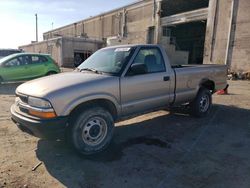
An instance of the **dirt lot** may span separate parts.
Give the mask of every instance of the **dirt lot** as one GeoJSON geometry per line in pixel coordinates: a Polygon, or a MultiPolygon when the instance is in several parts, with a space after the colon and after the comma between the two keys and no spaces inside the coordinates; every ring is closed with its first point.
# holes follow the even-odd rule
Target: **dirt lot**
{"type": "Polygon", "coordinates": [[[92,157],[83,157],[79,156],[62,142],[40,140],[19,131],[10,119],[9,109],[14,100],[14,92],[16,85],[0,86],[0,187],[84,187],[89,188],[108,187],[166,187],[173,188],[186,187],[203,188],[210,187],[221,188],[250,187],[250,82],[244,81],[230,81],[229,95],[220,96],[214,95],[214,104],[211,115],[202,119],[196,119],[180,112],[172,113],[161,111],[149,114],[127,121],[121,122],[117,125],[113,142],[107,151],[92,157]],[[31,170],[39,161],[43,163],[34,171],[31,170]]]}

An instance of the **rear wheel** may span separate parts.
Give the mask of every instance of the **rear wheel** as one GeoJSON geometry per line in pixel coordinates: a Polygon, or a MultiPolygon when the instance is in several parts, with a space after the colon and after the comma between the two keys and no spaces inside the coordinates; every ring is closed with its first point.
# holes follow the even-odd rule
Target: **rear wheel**
{"type": "Polygon", "coordinates": [[[204,88],[201,88],[198,93],[195,99],[190,104],[190,114],[196,117],[202,117],[206,116],[209,112],[212,104],[212,100],[211,93],[208,89],[204,88]]]}
{"type": "Polygon", "coordinates": [[[113,135],[114,125],[113,119],[110,113],[106,110],[100,107],[95,107],[93,108],[84,110],[77,116],[76,117],[75,121],[73,121],[70,133],[71,134],[70,136],[71,142],[74,148],[80,153],[86,155],[97,153],[105,149],[109,144],[111,140],[113,135]]]}

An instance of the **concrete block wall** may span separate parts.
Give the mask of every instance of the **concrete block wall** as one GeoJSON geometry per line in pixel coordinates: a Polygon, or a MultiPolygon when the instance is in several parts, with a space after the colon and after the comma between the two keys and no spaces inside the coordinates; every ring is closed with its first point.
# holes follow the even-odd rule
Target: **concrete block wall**
{"type": "Polygon", "coordinates": [[[150,4],[145,6],[133,9],[127,11],[127,29],[128,43],[147,43],[147,37],[148,27],[154,26],[154,23],[152,18],[153,12],[152,4],[150,4]]]}
{"type": "Polygon", "coordinates": [[[244,72],[250,70],[250,10],[250,0],[210,0],[209,7],[209,11],[207,23],[206,40],[205,44],[204,61],[206,63],[223,64],[227,65],[230,70],[236,72],[244,72]]]}
{"type": "Polygon", "coordinates": [[[74,67],[74,51],[89,51],[94,52],[103,47],[103,41],[99,41],[91,39],[85,39],[73,37],[58,37],[60,38],[51,39],[44,41],[27,45],[18,47],[26,52],[43,53],[50,54],[53,59],[57,62],[59,66],[66,67],[74,67]]]}
{"type": "Polygon", "coordinates": [[[232,47],[231,54],[232,52],[231,59],[231,69],[234,71],[241,72],[250,71],[250,1],[248,0],[237,0],[238,2],[237,9],[235,14],[236,18],[235,19],[235,23],[233,23],[233,27],[232,32],[235,32],[232,38],[232,47]]]}
{"type": "Polygon", "coordinates": [[[148,1],[139,2],[104,14],[75,23],[66,26],[44,33],[44,40],[50,39],[56,36],[66,36],[70,37],[85,36],[99,40],[109,38],[107,37],[119,36],[125,37],[126,43],[147,43],[147,35],[148,27],[153,26],[155,23],[153,19],[153,1],[146,0],[148,1]],[[123,36],[123,26],[124,28],[124,36],[123,36]],[[124,23],[124,19],[126,20],[124,23]]]}
{"type": "MultiPolygon", "coordinates": [[[[206,37],[204,49],[204,63],[224,64],[228,65],[228,68],[234,71],[240,71],[242,72],[250,70],[250,10],[250,0],[209,0],[209,7],[207,23],[206,37]]],[[[155,43],[161,41],[157,41],[162,37],[159,37],[161,32],[160,21],[157,21],[158,16],[153,14],[158,13],[155,8],[153,0],[145,0],[111,11],[107,13],[84,20],[44,33],[44,39],[47,40],[59,36],[77,37],[82,36],[105,41],[106,38],[117,36],[121,39],[121,44],[147,43],[148,28],[155,25],[156,32],[155,43]]],[[[39,47],[39,51],[50,51],[58,56],[61,54],[56,47],[52,45],[48,48],[45,44],[39,47]]],[[[27,48],[32,48],[33,52],[38,50],[37,44],[33,47],[24,47],[27,48]]],[[[162,6],[164,10],[164,2],[168,2],[164,0],[162,6]]]]}
{"type": "Polygon", "coordinates": [[[209,6],[209,10],[207,24],[206,39],[205,43],[204,60],[205,63],[224,64],[225,64],[226,53],[230,24],[231,6],[232,0],[210,0],[209,6]]]}

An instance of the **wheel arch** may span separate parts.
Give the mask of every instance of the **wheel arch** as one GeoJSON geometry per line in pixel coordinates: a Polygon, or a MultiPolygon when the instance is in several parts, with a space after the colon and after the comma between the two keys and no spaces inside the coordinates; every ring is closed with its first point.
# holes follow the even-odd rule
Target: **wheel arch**
{"type": "Polygon", "coordinates": [[[199,85],[199,89],[204,88],[208,89],[208,90],[212,92],[210,93],[214,93],[215,91],[215,85],[214,81],[211,80],[207,78],[203,78],[205,79],[202,79],[199,85]]]}
{"type": "Polygon", "coordinates": [[[98,106],[103,108],[109,111],[112,116],[114,119],[115,120],[117,119],[119,111],[118,110],[116,105],[111,100],[103,98],[97,98],[99,99],[94,99],[83,102],[74,107],[74,108],[70,110],[69,117],[71,118],[73,117],[81,111],[87,108],[94,107],[98,106]]]}
{"type": "Polygon", "coordinates": [[[54,70],[50,70],[45,74],[48,75],[52,74],[56,74],[59,73],[54,70]]]}

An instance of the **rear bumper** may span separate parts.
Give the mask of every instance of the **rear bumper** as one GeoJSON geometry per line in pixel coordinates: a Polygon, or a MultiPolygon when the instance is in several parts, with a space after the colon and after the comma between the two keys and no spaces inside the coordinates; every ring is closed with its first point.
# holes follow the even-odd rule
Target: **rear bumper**
{"type": "Polygon", "coordinates": [[[65,136],[65,130],[67,126],[68,122],[68,117],[60,117],[47,120],[39,120],[26,117],[21,115],[16,112],[15,113],[15,109],[14,105],[12,105],[11,110],[11,118],[13,122],[17,125],[20,130],[36,137],[42,138],[55,140],[59,139],[63,139],[65,136]]]}

